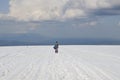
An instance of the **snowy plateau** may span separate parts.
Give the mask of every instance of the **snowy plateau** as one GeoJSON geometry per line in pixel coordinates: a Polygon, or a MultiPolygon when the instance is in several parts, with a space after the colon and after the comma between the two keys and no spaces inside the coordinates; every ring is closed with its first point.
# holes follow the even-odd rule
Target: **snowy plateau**
{"type": "Polygon", "coordinates": [[[59,53],[57,54],[54,53],[54,50],[52,45],[47,45],[49,46],[8,46],[0,47],[0,80],[120,80],[120,46],[114,45],[90,45],[60,45],[59,49],[59,53]]]}

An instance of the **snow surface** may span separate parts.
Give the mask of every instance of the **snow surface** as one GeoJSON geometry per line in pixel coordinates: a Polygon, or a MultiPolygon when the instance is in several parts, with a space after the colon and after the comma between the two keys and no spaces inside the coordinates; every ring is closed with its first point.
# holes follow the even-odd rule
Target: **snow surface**
{"type": "Polygon", "coordinates": [[[73,45],[65,46],[67,45],[63,45],[59,47],[59,52],[60,53],[56,54],[54,52],[53,46],[28,46],[0,47],[0,80],[120,80],[120,46],[87,46],[73,45]]]}

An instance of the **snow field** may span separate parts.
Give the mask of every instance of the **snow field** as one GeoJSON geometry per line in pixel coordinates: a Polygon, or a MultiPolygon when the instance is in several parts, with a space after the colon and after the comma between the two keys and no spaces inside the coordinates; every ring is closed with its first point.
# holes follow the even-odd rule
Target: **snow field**
{"type": "Polygon", "coordinates": [[[67,45],[63,45],[59,47],[59,52],[60,53],[56,54],[54,52],[53,46],[28,46],[0,47],[0,80],[119,80],[120,78],[120,68],[119,70],[120,64],[120,46],[87,46],[71,45],[65,46],[67,45]]]}

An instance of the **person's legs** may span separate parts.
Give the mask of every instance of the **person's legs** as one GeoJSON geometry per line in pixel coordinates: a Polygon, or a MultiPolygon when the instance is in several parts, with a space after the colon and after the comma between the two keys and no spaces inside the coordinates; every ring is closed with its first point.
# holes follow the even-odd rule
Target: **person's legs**
{"type": "Polygon", "coordinates": [[[58,53],[58,49],[55,49],[55,53],[58,53]]]}

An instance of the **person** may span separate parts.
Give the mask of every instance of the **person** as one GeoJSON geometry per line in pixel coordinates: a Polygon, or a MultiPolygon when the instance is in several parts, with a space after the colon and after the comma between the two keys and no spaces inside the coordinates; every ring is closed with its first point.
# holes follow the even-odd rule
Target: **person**
{"type": "Polygon", "coordinates": [[[54,46],[55,52],[55,53],[59,53],[58,52],[59,45],[57,40],[54,46]]]}

